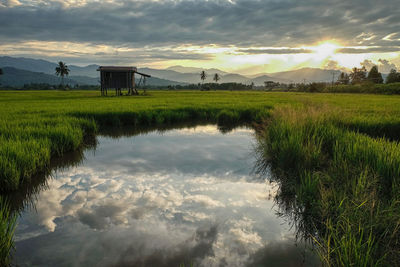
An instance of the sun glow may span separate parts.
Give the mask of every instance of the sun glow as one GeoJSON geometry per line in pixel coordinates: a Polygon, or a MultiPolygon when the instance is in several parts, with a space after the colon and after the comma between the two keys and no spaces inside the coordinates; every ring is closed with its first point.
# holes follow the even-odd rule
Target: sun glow
{"type": "Polygon", "coordinates": [[[329,41],[328,42],[324,42],[318,45],[319,46],[310,47],[310,49],[314,51],[314,55],[315,55],[317,59],[322,60],[331,57],[336,54],[336,52],[341,46],[333,42],[329,41]]]}

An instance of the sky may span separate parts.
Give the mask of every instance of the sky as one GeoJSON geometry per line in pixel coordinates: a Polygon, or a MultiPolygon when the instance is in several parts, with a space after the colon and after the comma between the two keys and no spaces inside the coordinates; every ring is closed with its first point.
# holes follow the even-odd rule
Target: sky
{"type": "Polygon", "coordinates": [[[315,0],[115,0],[0,0],[0,55],[16,56],[45,59],[52,61],[62,60],[69,64],[80,65],[96,64],[105,65],[130,65],[142,67],[164,68],[177,65],[206,68],[218,68],[222,70],[250,75],[259,73],[284,71],[306,67],[313,67],[344,70],[364,65],[368,68],[376,64],[382,72],[388,72],[393,68],[400,68],[400,9],[399,0],[331,0],[327,1],[315,0]]]}

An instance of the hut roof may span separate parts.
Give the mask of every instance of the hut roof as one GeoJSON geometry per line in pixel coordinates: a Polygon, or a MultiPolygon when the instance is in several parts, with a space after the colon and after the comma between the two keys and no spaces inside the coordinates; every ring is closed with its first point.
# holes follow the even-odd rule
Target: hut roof
{"type": "Polygon", "coordinates": [[[137,72],[137,68],[135,67],[131,67],[113,66],[101,66],[96,70],[99,71],[117,72],[137,72]]]}

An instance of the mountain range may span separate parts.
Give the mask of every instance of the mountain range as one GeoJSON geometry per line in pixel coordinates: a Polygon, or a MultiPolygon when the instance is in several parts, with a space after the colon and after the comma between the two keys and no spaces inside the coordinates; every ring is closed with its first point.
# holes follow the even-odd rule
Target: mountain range
{"type": "MultiPolygon", "coordinates": [[[[283,83],[318,82],[328,82],[332,81],[333,75],[337,78],[341,71],[335,70],[328,70],[316,68],[304,68],[290,71],[271,73],[261,73],[256,75],[248,76],[235,73],[230,73],[217,69],[205,69],[193,67],[176,66],[172,66],[165,69],[141,68],[137,71],[152,75],[152,77],[146,80],[146,84],[158,86],[194,84],[201,82],[199,73],[204,70],[207,74],[206,82],[213,82],[212,78],[216,72],[220,75],[220,83],[234,82],[247,84],[264,85],[264,81],[271,81],[283,83]]],[[[19,57],[0,56],[0,68],[3,68],[4,75],[1,76],[0,81],[2,85],[17,86],[21,86],[28,83],[47,83],[56,85],[60,83],[60,78],[55,75],[55,70],[57,63],[51,62],[44,60],[19,57]]],[[[99,65],[91,64],[93,65],[83,66],[68,65],[71,74],[63,81],[71,85],[79,84],[82,85],[99,85],[99,73],[96,71],[99,65]]]]}

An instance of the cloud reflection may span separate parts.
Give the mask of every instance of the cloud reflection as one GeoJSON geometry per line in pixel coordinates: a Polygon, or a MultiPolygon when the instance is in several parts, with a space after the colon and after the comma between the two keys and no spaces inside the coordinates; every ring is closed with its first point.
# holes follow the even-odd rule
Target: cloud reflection
{"type": "Polygon", "coordinates": [[[233,265],[246,265],[256,253],[273,242],[288,242],[294,235],[275,214],[273,203],[268,197],[270,192],[275,192],[274,186],[250,177],[251,163],[248,159],[252,141],[252,133],[237,131],[226,135],[216,134],[212,130],[188,135],[186,131],[172,131],[162,135],[154,134],[118,139],[100,138],[96,155],[87,153],[84,165],[67,169],[55,174],[56,178],[49,181],[49,189],[38,196],[36,210],[26,211],[19,220],[17,232],[17,257],[19,266],[36,260],[39,266],[49,264],[49,257],[66,265],[131,266],[167,266],[193,263],[206,266],[233,265]],[[210,156],[215,162],[210,167],[210,156]]]}

